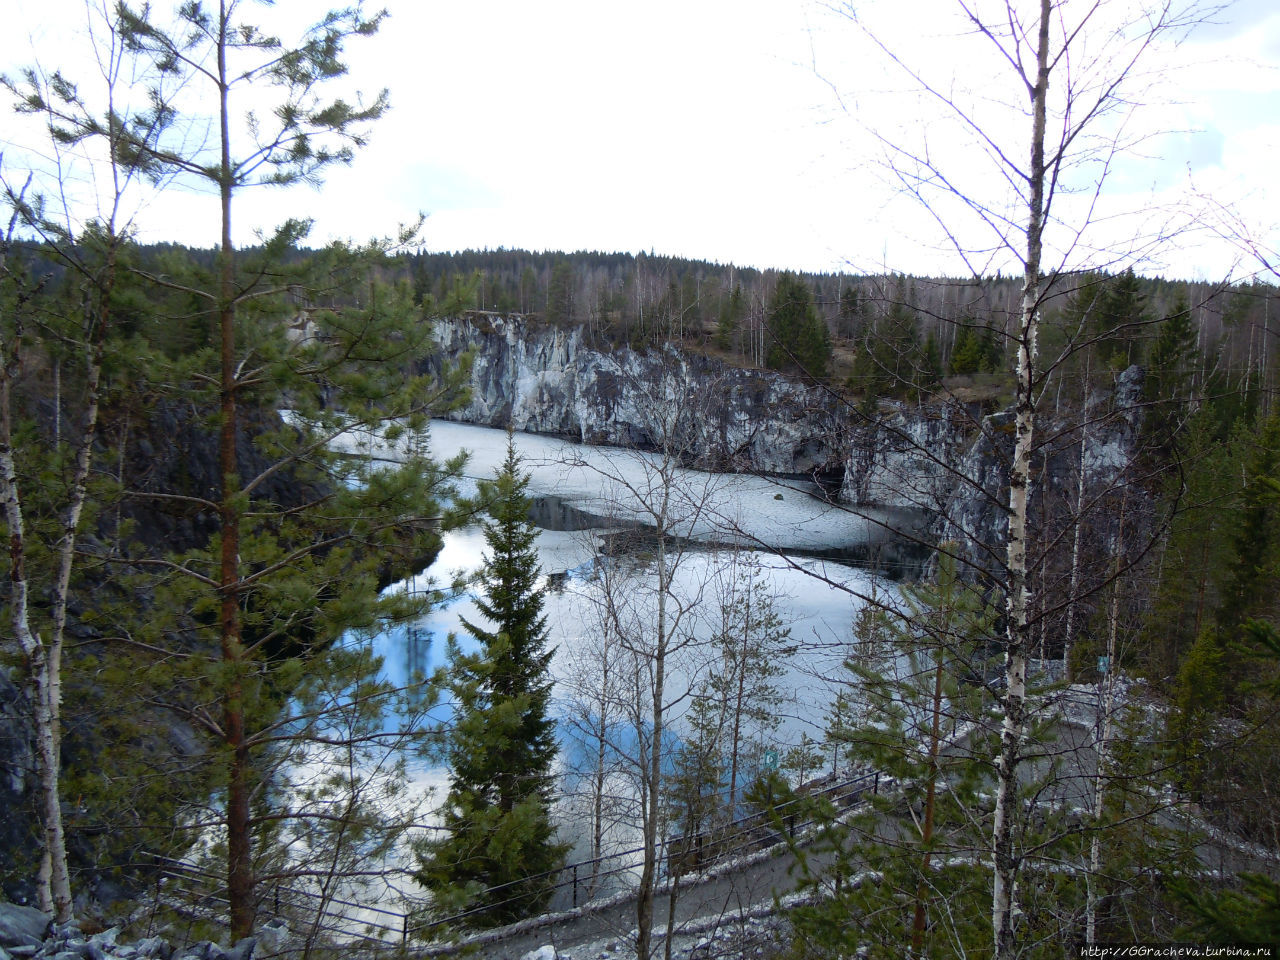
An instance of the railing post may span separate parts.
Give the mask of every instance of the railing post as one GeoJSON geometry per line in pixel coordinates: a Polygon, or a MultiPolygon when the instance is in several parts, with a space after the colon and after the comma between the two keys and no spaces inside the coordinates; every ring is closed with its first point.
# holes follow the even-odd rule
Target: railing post
{"type": "Polygon", "coordinates": [[[880,776],[878,769],[874,775],[874,780],[873,793],[878,795],[878,787],[880,776]]]}
{"type": "Polygon", "coordinates": [[[409,916],[407,913],[403,915],[402,922],[402,946],[407,946],[407,941],[409,929],[409,916]]]}
{"type": "Polygon", "coordinates": [[[575,909],[578,905],[578,866],[575,862],[572,869],[573,873],[573,891],[572,904],[575,909]]]}

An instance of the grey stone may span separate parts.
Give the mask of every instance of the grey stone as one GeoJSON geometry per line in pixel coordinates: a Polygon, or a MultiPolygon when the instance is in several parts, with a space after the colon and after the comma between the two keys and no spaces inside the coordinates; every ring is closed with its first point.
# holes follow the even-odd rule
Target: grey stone
{"type": "Polygon", "coordinates": [[[140,956],[149,960],[170,960],[173,950],[169,943],[164,938],[156,936],[142,939],[134,945],[140,956]]]}
{"type": "Polygon", "coordinates": [[[13,947],[42,945],[50,925],[50,917],[35,908],[15,905],[8,903],[0,903],[0,946],[12,951],[13,947]]]}
{"type": "Polygon", "coordinates": [[[283,919],[273,918],[261,926],[257,932],[257,940],[265,954],[273,954],[281,952],[289,938],[290,932],[287,924],[283,919]]]}
{"type": "Polygon", "coordinates": [[[463,422],[559,436],[586,443],[652,449],[658,445],[653,407],[687,396],[691,384],[707,405],[676,440],[696,468],[781,474],[840,474],[844,457],[844,414],[827,393],[776,373],[733,367],[716,360],[669,349],[639,352],[626,348],[601,352],[585,344],[581,328],[534,328],[514,318],[439,320],[434,331],[441,351],[431,362],[434,368],[455,363],[470,348],[476,351],[471,371],[469,403],[448,416],[463,422]]]}
{"type": "Polygon", "coordinates": [[[252,936],[243,939],[236,943],[235,946],[225,952],[226,960],[253,960],[254,952],[256,946],[257,938],[252,936]]]}
{"type": "Polygon", "coordinates": [[[67,944],[68,948],[77,953],[84,960],[106,960],[107,954],[101,944],[92,940],[87,941],[74,941],[67,944]]]}
{"type": "Polygon", "coordinates": [[[93,935],[90,939],[101,946],[106,950],[115,946],[121,931],[119,927],[113,927],[93,935]]]}
{"type": "Polygon", "coordinates": [[[202,941],[194,945],[187,947],[181,957],[190,958],[190,960],[226,960],[227,955],[219,946],[211,941],[202,941]]]}

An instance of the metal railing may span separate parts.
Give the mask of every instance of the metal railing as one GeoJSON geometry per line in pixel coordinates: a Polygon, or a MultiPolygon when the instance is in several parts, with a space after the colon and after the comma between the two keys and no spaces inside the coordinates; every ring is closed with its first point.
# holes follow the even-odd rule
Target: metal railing
{"type": "MultiPolygon", "coordinates": [[[[308,942],[321,937],[329,944],[360,945],[375,953],[405,949],[411,940],[430,940],[435,931],[455,927],[491,911],[509,907],[530,898],[523,885],[543,879],[555,879],[539,893],[561,898],[562,907],[578,908],[588,895],[594,895],[607,879],[636,871],[646,847],[642,845],[596,857],[575,861],[558,868],[484,889],[480,895],[486,903],[443,917],[424,918],[427,906],[383,907],[272,880],[259,884],[260,911],[298,923],[308,942]],[[504,899],[491,899],[506,890],[520,891],[504,899]]],[[[763,811],[690,836],[680,835],[659,839],[657,854],[659,878],[688,876],[734,859],[767,850],[789,840],[816,822],[815,800],[826,800],[837,806],[850,806],[869,792],[879,793],[880,773],[871,772],[812,790],[763,811]]],[[[226,916],[228,903],[221,888],[221,878],[189,862],[163,859],[160,872],[171,881],[162,898],[174,906],[182,903],[191,915],[226,916]]],[[[262,957],[295,954],[306,948],[295,944],[262,957]]],[[[398,872],[407,879],[413,872],[405,870],[398,872]]],[[[368,876],[387,876],[382,871],[368,876]]]]}

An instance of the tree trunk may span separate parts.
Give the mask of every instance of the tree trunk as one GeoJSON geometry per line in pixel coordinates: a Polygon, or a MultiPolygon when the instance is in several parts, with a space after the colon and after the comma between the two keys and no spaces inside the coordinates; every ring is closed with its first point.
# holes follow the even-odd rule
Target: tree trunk
{"type": "Polygon", "coordinates": [[[922,845],[924,849],[921,866],[921,875],[917,885],[911,943],[911,956],[921,957],[926,926],[926,895],[931,859],[931,847],[934,831],[938,761],[940,741],[940,718],[943,684],[943,662],[940,655],[935,670],[929,755],[928,777],[922,834],[922,845]]]}
{"type": "Polygon", "coordinates": [[[221,248],[218,325],[220,348],[220,394],[219,463],[222,486],[219,504],[221,543],[219,579],[220,611],[219,621],[221,656],[229,668],[227,686],[223,694],[223,736],[229,751],[226,804],[227,850],[227,887],[233,941],[251,935],[254,926],[253,879],[250,828],[250,762],[246,731],[244,692],[245,661],[239,607],[239,564],[240,510],[237,499],[240,483],[236,449],[237,415],[235,352],[234,254],[231,219],[234,176],[230,156],[227,49],[230,38],[226,0],[221,0],[217,50],[220,105],[221,166],[220,174],[221,248]]]}
{"type": "Polygon", "coordinates": [[[728,805],[728,818],[731,823],[737,819],[736,814],[737,792],[739,770],[741,719],[745,694],[745,677],[750,629],[751,590],[748,589],[744,610],[742,645],[737,665],[737,687],[734,708],[731,741],[731,762],[728,805]]]}
{"type": "MultiPolygon", "coordinates": [[[[98,427],[104,345],[110,318],[108,303],[116,277],[116,245],[111,240],[97,286],[91,326],[85,331],[85,376],[83,421],[76,437],[77,447],[69,500],[61,512],[61,529],[57,549],[57,570],[52,592],[52,632],[47,644],[30,626],[29,586],[25,565],[27,546],[23,510],[12,443],[11,373],[19,357],[6,351],[5,368],[0,377],[0,492],[10,533],[11,618],[16,638],[28,663],[32,691],[36,747],[35,756],[40,795],[39,803],[44,839],[38,876],[38,894],[41,907],[62,924],[74,919],[60,798],[62,670],[62,654],[79,525],[88,496],[88,485],[98,427]]],[[[61,443],[62,390],[60,361],[55,367],[55,451],[61,443]]]]}
{"type": "Polygon", "coordinates": [[[636,953],[638,960],[648,960],[651,948],[658,859],[658,828],[661,782],[661,749],[664,717],[663,700],[664,695],[666,638],[666,592],[668,588],[665,547],[665,528],[660,524],[658,528],[658,604],[656,628],[657,645],[654,660],[651,748],[646,774],[647,786],[646,808],[643,826],[643,863],[637,898],[637,930],[636,953]]]}
{"type": "Polygon", "coordinates": [[[13,446],[9,358],[5,357],[6,369],[0,382],[0,496],[9,533],[10,619],[15,636],[26,661],[33,698],[33,722],[35,737],[35,757],[39,792],[38,803],[44,841],[37,887],[40,909],[53,913],[58,923],[72,920],[72,901],[69,884],[58,779],[60,766],[60,685],[52,672],[58,662],[41,637],[31,628],[29,597],[30,589],[26,569],[27,541],[13,446]]]}
{"type": "MultiPolygon", "coordinates": [[[[1063,646],[1063,680],[1070,683],[1070,657],[1075,635],[1075,619],[1079,580],[1080,553],[1083,525],[1081,518],[1084,509],[1085,487],[1085,459],[1087,450],[1088,424],[1087,419],[1081,426],[1081,434],[1074,508],[1074,524],[1072,545],[1070,578],[1063,646]]],[[[1090,388],[1089,359],[1086,354],[1084,386],[1085,404],[1090,388]]]]}
{"type": "Polygon", "coordinates": [[[1042,280],[1041,265],[1045,183],[1045,142],[1051,0],[1040,0],[1036,81],[1031,90],[1032,126],[1026,256],[1017,348],[1015,427],[1016,437],[1010,472],[1007,591],[1007,648],[1000,752],[997,761],[997,789],[992,840],[994,867],[992,911],[994,956],[999,960],[1011,960],[1015,956],[1013,924],[1015,883],[1020,863],[1013,846],[1013,820],[1017,807],[1017,771],[1025,721],[1026,675],[1029,637],[1027,607],[1027,527],[1031,461],[1035,424],[1034,382],[1042,280]]]}
{"type": "Polygon", "coordinates": [[[1092,946],[1096,944],[1097,885],[1101,870],[1101,827],[1104,811],[1106,778],[1110,764],[1110,753],[1119,613],[1119,576],[1122,568],[1123,536],[1127,499],[1127,490],[1122,499],[1118,528],[1111,598],[1108,614],[1107,669],[1099,681],[1098,694],[1099,698],[1098,737],[1095,754],[1094,803],[1094,832],[1091,838],[1089,865],[1086,875],[1086,946],[1092,946]]]}

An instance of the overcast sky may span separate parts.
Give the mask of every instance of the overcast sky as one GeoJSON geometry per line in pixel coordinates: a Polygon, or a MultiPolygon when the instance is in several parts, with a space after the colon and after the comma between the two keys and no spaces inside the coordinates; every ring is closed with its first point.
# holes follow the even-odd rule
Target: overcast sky
{"type": "MultiPolygon", "coordinates": [[[[383,235],[421,210],[428,214],[424,238],[428,249],[494,248],[642,250],[756,266],[819,270],[961,272],[927,213],[902,202],[875,161],[873,132],[922,123],[898,76],[877,56],[847,18],[812,0],[647,0],[642,4],[598,0],[389,0],[390,18],[379,35],[350,45],[352,79],[369,94],[389,87],[393,106],[351,168],[332,172],[320,190],[300,186],[283,195],[258,194],[240,207],[237,231],[240,241],[292,214],[316,218],[315,239],[383,235]]],[[[1156,59],[1179,66],[1144,94],[1143,129],[1169,131],[1114,168],[1108,201],[1123,199],[1131,209],[1168,205],[1186,211],[1195,195],[1232,206],[1260,241],[1275,243],[1280,194],[1272,185],[1280,150],[1280,5],[1270,0],[1242,0],[1175,52],[1162,50],[1156,59]]],[[[10,73],[33,60],[73,73],[86,67],[83,0],[8,0],[7,31],[0,38],[0,71],[10,73]]],[[[934,10],[937,1],[863,2],[859,11],[901,11],[879,22],[887,35],[927,67],[957,75],[992,105],[1012,93],[969,69],[983,61],[934,10]]],[[[217,240],[216,212],[209,200],[176,186],[145,203],[138,220],[142,238],[212,246],[217,240]]],[[[1180,246],[1166,245],[1142,269],[1176,275],[1217,277],[1232,267],[1233,251],[1200,235],[1180,246]]],[[[0,127],[9,175],[20,167],[25,128],[8,117],[0,127]]],[[[940,126],[930,149],[946,149],[946,129],[940,126]]],[[[320,12],[320,4],[281,3],[285,7],[320,12]]],[[[975,184],[992,174],[974,166],[975,184]]]]}

